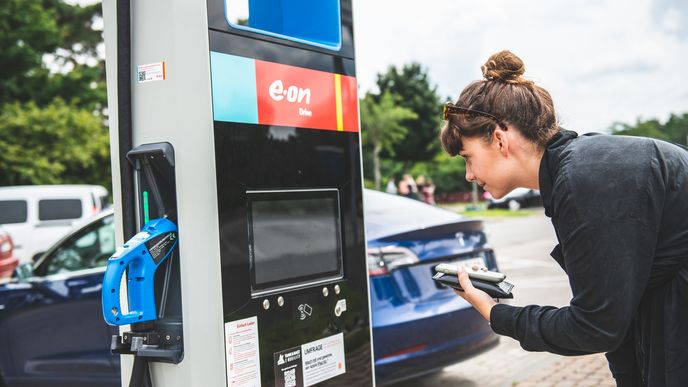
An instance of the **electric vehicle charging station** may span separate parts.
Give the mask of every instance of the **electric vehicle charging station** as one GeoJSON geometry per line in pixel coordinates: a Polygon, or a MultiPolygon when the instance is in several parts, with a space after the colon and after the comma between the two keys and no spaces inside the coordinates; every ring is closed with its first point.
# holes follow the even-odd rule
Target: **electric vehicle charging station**
{"type": "Polygon", "coordinates": [[[112,343],[113,353],[122,354],[122,383],[149,384],[138,376],[148,368],[153,386],[253,386],[374,385],[362,197],[362,179],[351,0],[153,0],[149,1],[107,0],[103,1],[114,200],[118,242],[123,246],[111,259],[103,289],[104,315],[110,323],[122,326],[112,343]]]}

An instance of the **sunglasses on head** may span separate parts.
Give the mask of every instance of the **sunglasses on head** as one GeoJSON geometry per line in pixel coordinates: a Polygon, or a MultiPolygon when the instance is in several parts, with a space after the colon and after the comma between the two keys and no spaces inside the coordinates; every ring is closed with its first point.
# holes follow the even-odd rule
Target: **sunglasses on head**
{"type": "Polygon", "coordinates": [[[502,129],[506,130],[507,128],[505,124],[500,119],[493,115],[479,110],[471,109],[457,106],[449,102],[444,105],[443,115],[443,119],[446,121],[451,114],[464,114],[469,116],[472,118],[477,116],[484,117],[494,120],[502,129]]]}

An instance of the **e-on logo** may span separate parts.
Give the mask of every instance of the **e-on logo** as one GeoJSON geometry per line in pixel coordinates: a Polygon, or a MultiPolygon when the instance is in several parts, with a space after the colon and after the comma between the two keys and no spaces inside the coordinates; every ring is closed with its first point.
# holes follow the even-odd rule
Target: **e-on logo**
{"type": "MultiPolygon", "coordinates": [[[[300,88],[293,85],[285,88],[281,80],[275,80],[269,87],[269,94],[272,99],[276,101],[282,101],[285,97],[288,102],[302,104],[300,103],[310,104],[311,94],[311,90],[308,88],[300,88]]],[[[305,108],[299,106],[299,115],[304,116],[312,116],[312,112],[305,108]]]]}

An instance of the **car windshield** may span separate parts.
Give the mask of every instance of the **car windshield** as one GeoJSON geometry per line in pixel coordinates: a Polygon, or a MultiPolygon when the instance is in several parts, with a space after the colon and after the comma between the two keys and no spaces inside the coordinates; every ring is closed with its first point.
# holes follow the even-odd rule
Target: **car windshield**
{"type": "Polygon", "coordinates": [[[105,266],[110,256],[114,253],[115,249],[114,217],[110,215],[90,224],[77,232],[72,236],[62,241],[60,245],[49,254],[39,265],[36,270],[36,275],[49,275],[62,273],[105,266]]]}

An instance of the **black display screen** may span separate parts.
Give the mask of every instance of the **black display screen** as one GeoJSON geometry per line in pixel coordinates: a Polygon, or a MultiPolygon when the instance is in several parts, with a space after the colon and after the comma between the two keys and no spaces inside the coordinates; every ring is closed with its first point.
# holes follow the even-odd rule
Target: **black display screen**
{"type": "Polygon", "coordinates": [[[249,254],[251,258],[253,292],[269,291],[316,281],[342,277],[342,267],[339,204],[337,189],[309,191],[248,191],[249,217],[249,254]]]}

